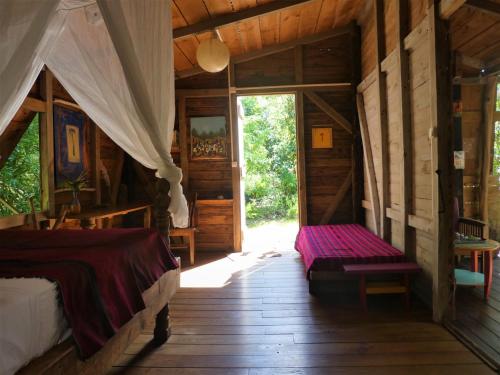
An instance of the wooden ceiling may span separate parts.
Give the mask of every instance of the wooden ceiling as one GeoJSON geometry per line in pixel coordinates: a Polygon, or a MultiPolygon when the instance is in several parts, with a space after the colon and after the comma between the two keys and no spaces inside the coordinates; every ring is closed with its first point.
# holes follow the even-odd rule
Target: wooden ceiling
{"type": "MultiPolygon", "coordinates": [[[[450,30],[452,49],[460,53],[468,63],[487,69],[492,69],[500,64],[500,13],[498,13],[475,7],[465,5],[458,9],[450,19],[450,30]]],[[[500,0],[494,2],[500,4],[500,0]]]]}
{"type": "MultiPolygon", "coordinates": [[[[297,5],[218,27],[217,31],[219,36],[227,45],[233,57],[276,44],[292,41],[307,36],[343,26],[356,19],[365,6],[365,0],[310,0],[297,5]]],[[[216,20],[224,15],[235,14],[275,2],[280,2],[286,5],[286,1],[280,0],[172,0],[172,14],[174,31],[190,25],[196,25],[211,20],[216,20]]],[[[175,39],[174,51],[175,71],[179,72],[189,70],[197,66],[196,61],[196,49],[201,41],[211,37],[212,31],[205,31],[175,39]]]]}

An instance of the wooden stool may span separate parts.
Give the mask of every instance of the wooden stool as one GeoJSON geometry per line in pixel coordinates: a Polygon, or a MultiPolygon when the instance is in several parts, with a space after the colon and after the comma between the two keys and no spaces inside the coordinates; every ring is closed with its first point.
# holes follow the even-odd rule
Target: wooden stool
{"type": "Polygon", "coordinates": [[[406,307],[410,309],[410,274],[420,272],[421,268],[415,263],[406,262],[404,263],[390,263],[368,264],[363,264],[343,265],[344,273],[348,274],[359,275],[360,280],[359,289],[360,303],[364,310],[367,311],[367,294],[404,294],[406,307]],[[374,282],[366,284],[366,275],[375,275],[377,274],[399,274],[403,276],[403,282],[402,284],[390,282],[374,282]]]}

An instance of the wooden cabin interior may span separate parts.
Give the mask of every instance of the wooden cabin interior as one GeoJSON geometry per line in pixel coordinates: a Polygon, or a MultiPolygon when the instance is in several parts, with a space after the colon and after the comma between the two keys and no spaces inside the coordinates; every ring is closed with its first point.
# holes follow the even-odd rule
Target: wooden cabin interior
{"type": "MultiPolygon", "coordinates": [[[[6,0],[0,8],[0,55],[0,87],[0,318],[0,374],[202,374],[206,375],[323,374],[492,374],[500,372],[500,127],[500,0],[157,0],[50,0],[35,11],[6,0]],[[248,246],[257,234],[245,231],[245,193],[240,98],[246,96],[292,94],[295,104],[297,231],[287,234],[281,249],[270,245],[277,234],[268,230],[254,250],[248,246]],[[15,31],[30,17],[48,22],[32,22],[25,39],[41,34],[33,50],[59,36],[54,30],[60,18],[77,11],[86,28],[109,31],[108,39],[92,33],[87,66],[41,55],[28,60],[30,43],[20,43],[15,31]],[[215,40],[224,43],[229,56],[216,73],[198,65],[200,46],[215,40]],[[217,136],[218,150],[197,155],[200,140],[193,121],[221,121],[224,131],[217,136]],[[314,138],[319,129],[328,129],[330,145],[317,148],[314,138]],[[108,57],[120,72],[99,70],[108,57]],[[13,76],[17,63],[30,67],[13,76]],[[42,294],[49,296],[51,305],[41,305],[42,294]],[[25,170],[28,157],[38,168],[25,170]]],[[[73,31],[73,43],[82,42],[69,19],[59,32],[73,31]]]]}

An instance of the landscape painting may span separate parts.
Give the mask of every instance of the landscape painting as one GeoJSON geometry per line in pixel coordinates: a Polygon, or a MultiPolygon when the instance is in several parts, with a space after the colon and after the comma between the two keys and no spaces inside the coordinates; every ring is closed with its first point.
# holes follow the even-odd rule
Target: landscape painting
{"type": "Polygon", "coordinates": [[[191,159],[225,159],[227,156],[227,141],[226,120],[226,116],[215,116],[211,117],[192,117],[190,121],[191,147],[191,159]]]}

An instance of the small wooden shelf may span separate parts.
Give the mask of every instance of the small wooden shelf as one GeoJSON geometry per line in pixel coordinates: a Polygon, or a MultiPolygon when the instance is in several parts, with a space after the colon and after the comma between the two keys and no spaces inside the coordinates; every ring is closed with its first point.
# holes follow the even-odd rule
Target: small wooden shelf
{"type": "Polygon", "coordinates": [[[233,199],[198,199],[196,203],[197,205],[202,206],[232,206],[233,204],[233,199]]]}

